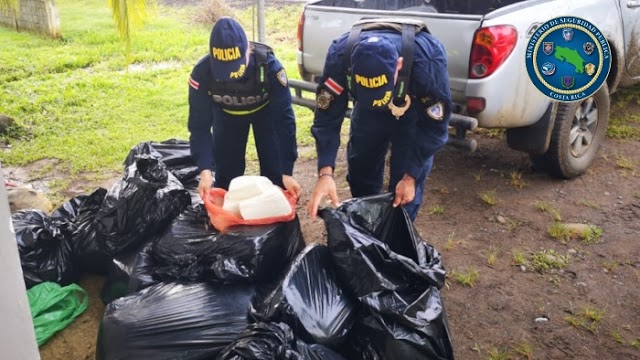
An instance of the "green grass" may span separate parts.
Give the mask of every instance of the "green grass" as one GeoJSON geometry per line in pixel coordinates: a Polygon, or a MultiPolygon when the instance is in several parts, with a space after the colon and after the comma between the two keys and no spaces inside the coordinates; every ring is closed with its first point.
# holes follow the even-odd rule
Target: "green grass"
{"type": "Polygon", "coordinates": [[[474,268],[468,268],[465,272],[459,271],[452,271],[451,276],[459,283],[464,286],[473,287],[479,277],[479,271],[474,268]]]}
{"type": "Polygon", "coordinates": [[[548,228],[548,234],[553,238],[558,240],[564,244],[571,239],[573,235],[572,231],[563,224],[561,223],[555,222],[548,228]]]}
{"type": "Polygon", "coordinates": [[[500,249],[499,249],[494,246],[490,246],[488,250],[487,250],[485,254],[487,259],[487,264],[490,266],[494,266],[497,261],[501,253],[500,249]]]}
{"type": "Polygon", "coordinates": [[[534,349],[533,345],[525,341],[522,341],[516,346],[513,349],[516,354],[527,360],[529,360],[533,359],[534,349]]]}
{"type": "MultiPolygon", "coordinates": [[[[190,19],[198,7],[170,8],[161,6],[145,27],[132,35],[131,66],[126,65],[123,45],[118,35],[106,2],[99,0],[87,0],[79,3],[69,0],[57,0],[63,39],[53,40],[26,32],[16,33],[6,28],[0,28],[2,43],[0,50],[0,112],[15,119],[16,123],[0,141],[11,143],[11,150],[0,151],[0,162],[5,166],[19,166],[43,159],[58,159],[56,170],[68,172],[70,178],[80,173],[98,173],[122,170],[122,163],[131,148],[142,141],[165,141],[171,138],[188,139],[187,120],[188,116],[187,79],[195,63],[207,53],[210,25],[196,24],[190,19]]],[[[302,5],[293,5],[266,12],[266,42],[273,47],[290,78],[299,77],[295,57],[296,20],[302,5]]],[[[309,130],[313,115],[310,110],[296,107],[299,146],[314,144],[309,130]]],[[[236,14],[252,39],[251,7],[236,14]]],[[[252,135],[247,146],[249,160],[257,159],[252,135]]]]}
{"type": "Polygon", "coordinates": [[[636,85],[629,88],[623,89],[612,96],[610,120],[606,135],[610,138],[640,140],[640,117],[635,110],[640,106],[640,86],[636,85]]]}
{"type": "Polygon", "coordinates": [[[552,216],[555,221],[561,221],[562,219],[560,212],[556,209],[550,204],[546,202],[542,201],[538,201],[534,204],[537,209],[538,209],[543,212],[552,216]]]}
{"type": "Polygon", "coordinates": [[[523,251],[516,250],[512,250],[512,261],[514,265],[523,265],[527,264],[527,260],[525,255],[523,251]]]}
{"type": "Polygon", "coordinates": [[[564,224],[555,221],[548,229],[548,235],[564,244],[573,239],[579,239],[584,244],[598,243],[602,241],[603,230],[595,225],[588,225],[585,229],[581,231],[571,228],[564,224]]]}
{"type": "Polygon", "coordinates": [[[527,185],[524,179],[522,179],[522,171],[512,170],[509,176],[509,182],[512,187],[519,189],[521,189],[527,185]]]}
{"type": "Polygon", "coordinates": [[[444,214],[445,210],[443,206],[441,205],[434,205],[429,209],[428,213],[431,215],[440,215],[444,214]]]}
{"type": "Polygon", "coordinates": [[[579,312],[570,314],[565,317],[565,321],[572,326],[576,328],[588,330],[590,332],[595,333],[601,321],[605,314],[604,311],[591,307],[585,307],[579,312]]]}
{"type": "Polygon", "coordinates": [[[538,252],[537,252],[532,255],[532,263],[535,270],[542,273],[554,269],[562,269],[568,267],[569,263],[569,259],[568,256],[563,256],[558,254],[553,250],[543,250],[538,252]]]}
{"type": "Polygon", "coordinates": [[[510,360],[511,356],[509,354],[509,350],[504,347],[500,347],[492,346],[487,350],[488,360],[510,360]]]}
{"type": "Polygon", "coordinates": [[[620,344],[625,344],[625,341],[620,332],[616,330],[617,331],[612,331],[611,330],[610,335],[613,339],[615,341],[620,344]]]}
{"type": "Polygon", "coordinates": [[[491,190],[489,191],[485,191],[481,193],[477,194],[484,204],[485,204],[492,207],[497,205],[498,203],[498,199],[495,190],[491,190]]]}

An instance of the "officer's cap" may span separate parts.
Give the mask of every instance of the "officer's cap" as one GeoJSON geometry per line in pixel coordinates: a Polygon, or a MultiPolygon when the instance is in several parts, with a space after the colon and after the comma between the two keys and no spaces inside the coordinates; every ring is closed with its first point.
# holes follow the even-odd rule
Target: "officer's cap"
{"type": "Polygon", "coordinates": [[[215,79],[221,81],[235,80],[240,78],[246,73],[246,53],[248,42],[245,32],[241,25],[236,21],[228,17],[223,17],[216,22],[212,30],[210,38],[210,53],[212,60],[212,71],[215,79]]]}
{"type": "Polygon", "coordinates": [[[355,90],[356,97],[361,106],[377,109],[386,107],[391,102],[394,88],[394,78],[399,55],[396,46],[383,36],[375,35],[361,37],[359,41],[355,46],[351,54],[352,74],[352,80],[355,90]]]}

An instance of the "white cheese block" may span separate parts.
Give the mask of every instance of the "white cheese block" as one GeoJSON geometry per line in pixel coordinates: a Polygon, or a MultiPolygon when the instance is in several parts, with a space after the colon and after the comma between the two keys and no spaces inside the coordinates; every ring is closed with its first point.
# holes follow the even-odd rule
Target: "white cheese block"
{"type": "Polygon", "coordinates": [[[271,181],[267,177],[259,176],[252,176],[249,175],[245,176],[240,176],[235,178],[230,182],[229,189],[225,196],[225,202],[228,200],[232,200],[239,201],[261,195],[263,193],[270,190],[273,185],[271,181]]]}
{"type": "Polygon", "coordinates": [[[252,220],[287,215],[291,213],[292,209],[284,194],[277,185],[271,185],[271,189],[258,196],[240,201],[239,208],[241,216],[246,220],[252,220]]]}
{"type": "Polygon", "coordinates": [[[239,206],[239,200],[231,199],[227,198],[227,196],[225,196],[224,202],[222,207],[224,211],[230,212],[238,216],[241,216],[239,206]]]}

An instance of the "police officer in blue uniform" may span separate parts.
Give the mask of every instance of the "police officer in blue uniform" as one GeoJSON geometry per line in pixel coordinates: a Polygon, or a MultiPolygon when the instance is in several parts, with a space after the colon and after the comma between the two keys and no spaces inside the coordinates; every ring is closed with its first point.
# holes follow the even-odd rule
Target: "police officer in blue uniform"
{"type": "Polygon", "coordinates": [[[191,154],[200,171],[199,193],[203,197],[211,186],[227,189],[231,180],[244,174],[246,148],[250,126],[252,127],[260,165],[260,174],[270,179],[274,184],[286,189],[295,197],[299,197],[300,187],[292,176],[294,164],[297,159],[296,126],[285,70],[268,46],[257,42],[248,41],[244,30],[240,24],[231,18],[226,17],[218,20],[212,29],[209,45],[209,54],[205,56],[194,66],[189,79],[189,125],[191,154]]]}
{"type": "Polygon", "coordinates": [[[391,146],[389,191],[394,193],[393,207],[403,205],[412,221],[416,218],[422,200],[425,181],[432,168],[434,156],[446,143],[448,138],[448,125],[452,107],[447,69],[447,58],[443,45],[431,35],[423,23],[397,22],[391,19],[378,20],[356,22],[352,30],[335,39],[330,46],[316,95],[316,110],[311,130],[316,142],[319,176],[308,205],[309,214],[314,220],[323,197],[328,196],[336,207],[339,201],[333,176],[341,129],[351,93],[354,102],[347,151],[348,172],[347,178],[353,198],[378,194],[382,189],[386,152],[391,146]]]}

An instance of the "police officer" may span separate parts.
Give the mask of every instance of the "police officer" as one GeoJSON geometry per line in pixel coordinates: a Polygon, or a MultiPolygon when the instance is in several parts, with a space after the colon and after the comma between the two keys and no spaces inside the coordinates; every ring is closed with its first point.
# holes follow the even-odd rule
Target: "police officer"
{"type": "Polygon", "coordinates": [[[296,126],[285,70],[267,45],[248,41],[244,30],[240,24],[229,17],[218,19],[212,30],[209,43],[209,54],[200,59],[191,72],[189,80],[189,125],[191,154],[200,171],[199,194],[203,197],[211,186],[227,189],[231,180],[244,174],[246,147],[250,127],[252,127],[260,165],[260,174],[270,179],[274,184],[286,189],[297,198],[300,192],[300,186],[292,176],[294,163],[297,159],[296,126]]]}
{"type": "Polygon", "coordinates": [[[447,57],[443,46],[428,30],[423,23],[403,23],[375,20],[356,23],[352,30],[335,39],[330,46],[316,95],[316,110],[311,130],[316,142],[318,158],[318,179],[308,205],[309,214],[314,220],[323,197],[329,196],[335,207],[339,202],[333,175],[336,156],[340,143],[340,134],[350,93],[354,101],[347,151],[348,174],[347,178],[353,198],[374,195],[382,190],[385,159],[387,151],[391,146],[389,192],[394,192],[393,207],[403,205],[412,221],[416,218],[422,200],[425,181],[432,168],[434,154],[444,146],[448,138],[448,125],[452,106],[447,69],[447,57]]]}

